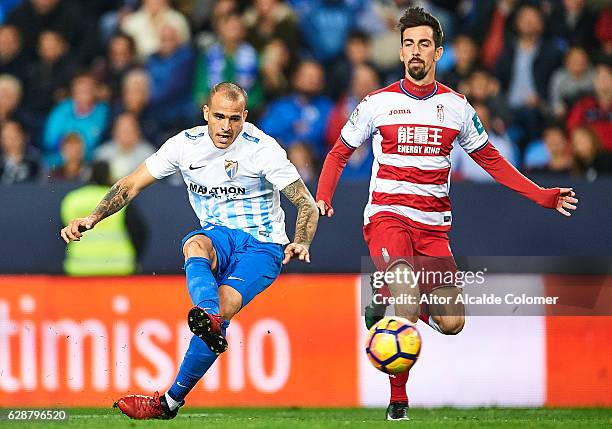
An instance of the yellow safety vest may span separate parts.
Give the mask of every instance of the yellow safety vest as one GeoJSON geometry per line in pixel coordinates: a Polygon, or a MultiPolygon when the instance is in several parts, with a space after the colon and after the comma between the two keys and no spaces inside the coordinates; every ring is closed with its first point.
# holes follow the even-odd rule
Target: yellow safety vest
{"type": "MultiPolygon", "coordinates": [[[[128,275],[134,273],[136,269],[136,252],[130,240],[125,221],[125,208],[98,223],[92,230],[86,231],[78,242],[72,242],[68,244],[64,264],[64,270],[67,274],[75,276],[101,276],[128,275]]],[[[109,187],[94,184],[81,187],[68,193],[61,202],[61,216],[65,225],[72,219],[84,217],[89,215],[108,191],[109,187]]]]}

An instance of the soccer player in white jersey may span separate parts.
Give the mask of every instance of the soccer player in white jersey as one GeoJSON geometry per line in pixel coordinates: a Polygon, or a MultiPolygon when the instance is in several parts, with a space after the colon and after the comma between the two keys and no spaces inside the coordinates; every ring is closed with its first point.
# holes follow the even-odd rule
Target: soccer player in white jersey
{"type": "Polygon", "coordinates": [[[182,241],[188,291],[194,306],[188,313],[188,324],[194,334],[175,381],[163,396],[130,395],[122,398],[116,404],[124,414],[136,419],[167,419],[175,417],[186,396],[227,346],[225,335],[230,319],[277,278],[283,265],[295,257],[310,263],[309,247],[315,233],[319,215],[314,200],[278,142],[246,121],[247,94],[237,85],[225,82],[213,86],[203,112],[208,126],[199,126],[182,132],[171,138],[136,170],[116,183],[90,216],[73,220],[60,232],[65,241],[80,240],[83,233],[125,206],[145,187],[178,171],[183,175],[192,208],[200,220],[201,228],[188,234],[182,241]],[[279,190],[298,208],[295,238],[290,244],[285,232],[283,211],[280,206],[279,190]]]}
{"type": "MultiPolygon", "coordinates": [[[[405,68],[405,78],[366,96],[356,108],[343,128],[340,137],[327,156],[320,178],[316,199],[321,215],[333,216],[331,203],[334,191],[343,169],[352,152],[371,137],[374,157],[368,202],[364,214],[364,236],[377,269],[401,273],[410,270],[427,272],[454,273],[456,269],[447,234],[452,218],[449,198],[450,152],[455,142],[497,181],[546,208],[555,209],[567,217],[576,207],[575,193],[569,188],[544,189],[529,180],[504,159],[490,142],[479,118],[464,96],[435,81],[435,67],[443,52],[442,43],[443,34],[439,21],[421,8],[408,8],[400,20],[400,58],[405,68]]],[[[415,304],[395,305],[395,313],[416,323],[419,318],[439,332],[451,335],[459,333],[464,325],[464,309],[461,303],[454,303],[460,291],[454,284],[446,284],[438,280],[442,276],[431,276],[435,280],[414,285],[389,282],[384,293],[395,295],[407,293],[417,298],[422,293],[448,298],[451,304],[422,306],[415,304]]],[[[391,395],[387,415],[388,420],[408,419],[408,398],[406,392],[408,373],[390,377],[391,395]]],[[[366,324],[368,328],[383,317],[385,306],[371,304],[365,310],[366,324]]]]}

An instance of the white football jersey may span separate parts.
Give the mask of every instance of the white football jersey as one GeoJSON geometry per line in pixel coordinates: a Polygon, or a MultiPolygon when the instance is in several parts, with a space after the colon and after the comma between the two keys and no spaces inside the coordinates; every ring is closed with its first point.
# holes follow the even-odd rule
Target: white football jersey
{"type": "Polygon", "coordinates": [[[417,228],[447,231],[451,224],[451,209],[449,197],[450,179],[450,153],[455,141],[469,154],[487,145],[488,137],[475,111],[463,96],[436,81],[430,94],[418,97],[406,90],[408,83],[403,79],[368,95],[357,107],[341,131],[341,139],[349,148],[357,148],[371,136],[375,160],[373,164],[369,200],[364,212],[364,224],[368,223],[371,216],[381,212],[389,212],[402,216],[417,228]]]}
{"type": "Polygon", "coordinates": [[[215,147],[209,135],[207,126],[198,126],[181,132],[166,141],[159,150],[145,161],[147,167],[152,176],[159,179],[180,171],[186,185],[191,206],[203,225],[210,223],[244,231],[250,234],[259,241],[285,244],[289,242],[285,230],[284,213],[280,205],[280,196],[279,191],[300,178],[298,172],[288,159],[285,150],[272,138],[247,121],[241,132],[234,142],[225,150],[215,147]]]}

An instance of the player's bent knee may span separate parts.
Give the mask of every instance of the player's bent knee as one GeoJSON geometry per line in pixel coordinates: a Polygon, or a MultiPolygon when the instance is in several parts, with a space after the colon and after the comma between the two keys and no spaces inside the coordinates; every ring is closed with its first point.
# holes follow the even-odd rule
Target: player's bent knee
{"type": "Polygon", "coordinates": [[[465,322],[465,317],[461,316],[431,316],[436,323],[442,332],[446,335],[457,335],[463,330],[465,322]]]}
{"type": "Polygon", "coordinates": [[[211,239],[203,235],[195,235],[186,241],[183,247],[183,252],[185,259],[192,257],[202,257],[210,259],[214,256],[215,252],[211,239]]]}
{"type": "Polygon", "coordinates": [[[239,312],[242,307],[242,301],[243,299],[240,293],[230,286],[224,285],[219,286],[219,301],[220,309],[219,313],[224,320],[231,320],[232,317],[239,312]]]}

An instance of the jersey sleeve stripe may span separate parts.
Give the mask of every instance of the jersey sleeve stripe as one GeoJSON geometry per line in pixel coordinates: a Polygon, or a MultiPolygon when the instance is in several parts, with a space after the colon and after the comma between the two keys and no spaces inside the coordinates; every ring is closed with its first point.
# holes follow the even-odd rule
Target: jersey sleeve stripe
{"type": "Polygon", "coordinates": [[[340,139],[344,145],[348,147],[349,149],[353,150],[357,149],[357,147],[352,145],[348,143],[342,135],[340,135],[340,139]]]}
{"type": "Polygon", "coordinates": [[[474,153],[481,150],[486,147],[489,143],[488,139],[486,142],[477,148],[473,150],[470,152],[468,153],[474,153]]]}
{"type": "Polygon", "coordinates": [[[377,178],[391,180],[401,181],[413,183],[437,185],[446,184],[449,178],[450,168],[446,168],[431,170],[425,170],[415,167],[398,167],[390,165],[381,164],[377,173],[377,178]]]}

